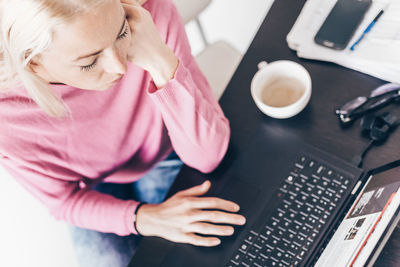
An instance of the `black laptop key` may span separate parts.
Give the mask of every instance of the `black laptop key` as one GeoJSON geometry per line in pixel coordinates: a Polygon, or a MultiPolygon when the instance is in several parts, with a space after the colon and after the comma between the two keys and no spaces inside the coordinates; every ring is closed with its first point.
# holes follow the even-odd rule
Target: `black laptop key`
{"type": "Polygon", "coordinates": [[[251,246],[247,252],[247,255],[254,259],[259,255],[260,251],[260,249],[254,246],[252,246],[252,248],[251,246]]]}
{"type": "Polygon", "coordinates": [[[251,245],[255,241],[257,237],[255,233],[250,232],[247,237],[246,236],[245,242],[251,245]]]}
{"type": "Polygon", "coordinates": [[[285,242],[289,242],[289,244],[292,242],[295,237],[295,233],[293,231],[287,230],[289,231],[286,231],[282,237],[282,238],[285,242]]]}
{"type": "Polygon", "coordinates": [[[296,210],[295,212],[298,213],[302,214],[300,215],[308,216],[308,214],[309,214],[311,210],[309,206],[306,204],[310,204],[306,202],[304,202],[303,205],[299,206],[296,210]]]}
{"type": "Polygon", "coordinates": [[[340,199],[341,195],[339,195],[336,191],[331,189],[332,188],[328,188],[324,191],[323,196],[329,199],[330,200],[331,200],[336,197],[339,197],[340,199]]]}
{"type": "Polygon", "coordinates": [[[303,205],[305,200],[307,200],[307,196],[304,195],[300,193],[298,193],[295,198],[294,201],[296,204],[303,205]]]}
{"type": "Polygon", "coordinates": [[[304,166],[304,167],[301,172],[300,176],[303,177],[311,177],[312,174],[316,172],[319,165],[314,159],[309,159],[304,166]]]}
{"type": "Polygon", "coordinates": [[[332,179],[336,177],[336,173],[332,170],[328,168],[324,168],[326,169],[323,171],[321,176],[331,180],[332,179]]]}
{"type": "Polygon", "coordinates": [[[239,247],[239,251],[243,253],[247,253],[248,248],[249,250],[250,245],[247,243],[245,242],[239,247]]]}
{"type": "Polygon", "coordinates": [[[319,164],[317,168],[316,167],[316,171],[313,174],[313,176],[318,177],[320,178],[323,174],[326,169],[326,167],[324,165],[320,164],[319,164]]]}
{"type": "Polygon", "coordinates": [[[293,260],[294,255],[293,257],[289,252],[285,252],[284,257],[283,255],[283,260],[284,260],[289,263],[291,263],[293,260]]]}
{"type": "Polygon", "coordinates": [[[297,194],[293,192],[291,192],[291,191],[287,193],[283,199],[284,200],[285,200],[291,203],[294,202],[297,196],[297,194]]]}
{"type": "Polygon", "coordinates": [[[310,214],[312,214],[312,215],[317,217],[319,218],[323,217],[321,218],[327,219],[328,217],[328,215],[322,210],[318,208],[314,207],[312,208],[311,209],[310,214]]]}
{"type": "Polygon", "coordinates": [[[251,257],[245,256],[247,257],[244,257],[239,266],[244,266],[248,267],[252,266],[253,259],[251,257]]]}
{"type": "Polygon", "coordinates": [[[275,248],[273,248],[268,245],[269,246],[266,246],[260,250],[260,256],[264,258],[265,259],[269,259],[269,258],[271,254],[274,249],[275,248]]]}
{"type": "MultiPolygon", "coordinates": [[[[277,226],[280,221],[279,219],[273,216],[272,217],[268,222],[267,221],[266,228],[272,231],[274,231],[274,230],[277,226]]],[[[277,210],[275,214],[276,216],[277,214],[277,210]]]]}
{"type": "Polygon", "coordinates": [[[233,256],[231,260],[231,263],[233,263],[237,265],[238,264],[239,264],[244,256],[244,254],[240,252],[236,252],[233,256]]]}
{"type": "Polygon", "coordinates": [[[293,168],[290,173],[293,177],[294,178],[298,177],[300,173],[302,170],[302,168],[300,168],[296,166],[296,167],[293,168]]]}
{"type": "Polygon", "coordinates": [[[262,267],[267,266],[266,263],[267,259],[260,255],[258,255],[258,257],[254,260],[253,265],[253,266],[262,267]]]}
{"type": "Polygon", "coordinates": [[[280,262],[282,259],[284,255],[284,251],[282,249],[278,248],[276,249],[272,252],[272,253],[270,257],[273,259],[274,259],[278,262],[280,262]]]}
{"type": "Polygon", "coordinates": [[[253,246],[259,249],[261,249],[265,247],[267,239],[261,238],[263,237],[258,237],[254,243],[253,246]]]}
{"type": "Polygon", "coordinates": [[[296,161],[296,166],[297,164],[303,167],[300,168],[303,168],[307,161],[307,157],[303,155],[301,155],[296,161]]]}
{"type": "Polygon", "coordinates": [[[261,240],[266,241],[271,238],[271,235],[273,231],[273,229],[269,227],[265,227],[265,229],[264,227],[260,233],[260,236],[258,241],[257,239],[257,244],[262,242],[263,241],[261,240]]]}

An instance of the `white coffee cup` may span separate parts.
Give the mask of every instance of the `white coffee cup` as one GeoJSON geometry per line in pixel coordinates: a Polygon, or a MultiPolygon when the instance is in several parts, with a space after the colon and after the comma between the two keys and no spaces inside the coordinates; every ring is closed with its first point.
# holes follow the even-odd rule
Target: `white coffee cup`
{"type": "Polygon", "coordinates": [[[312,90],[311,87],[311,77],[305,68],[301,65],[295,62],[286,60],[281,60],[270,63],[263,61],[258,64],[259,69],[252,79],[251,86],[251,94],[258,108],[265,114],[271,117],[281,119],[288,118],[294,116],[304,109],[310,99],[312,90]]]}

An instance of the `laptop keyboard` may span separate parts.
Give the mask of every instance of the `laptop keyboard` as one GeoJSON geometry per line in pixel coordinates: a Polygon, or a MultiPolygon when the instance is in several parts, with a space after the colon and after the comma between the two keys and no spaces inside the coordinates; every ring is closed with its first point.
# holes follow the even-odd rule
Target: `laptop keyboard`
{"type": "Polygon", "coordinates": [[[336,206],[347,191],[350,180],[344,176],[321,164],[317,161],[306,156],[301,156],[297,161],[287,177],[280,187],[277,193],[277,206],[267,222],[259,229],[250,230],[240,246],[234,253],[226,266],[299,266],[304,259],[309,250],[325,224],[329,219],[336,206]]]}

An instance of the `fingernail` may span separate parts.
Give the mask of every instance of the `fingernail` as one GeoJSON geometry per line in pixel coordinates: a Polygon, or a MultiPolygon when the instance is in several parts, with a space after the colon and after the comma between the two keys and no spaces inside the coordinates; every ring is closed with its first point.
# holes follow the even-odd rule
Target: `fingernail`
{"type": "Polygon", "coordinates": [[[234,231],[234,229],[232,226],[229,230],[228,234],[233,235],[234,231]]]}
{"type": "Polygon", "coordinates": [[[243,226],[246,222],[246,218],[242,216],[241,220],[240,221],[240,222],[243,226]]]}
{"type": "Polygon", "coordinates": [[[236,204],[234,207],[235,212],[236,211],[239,211],[240,210],[240,206],[236,204]]]}
{"type": "Polygon", "coordinates": [[[215,239],[214,245],[219,245],[221,242],[220,238],[219,240],[218,238],[216,241],[215,239]]]}

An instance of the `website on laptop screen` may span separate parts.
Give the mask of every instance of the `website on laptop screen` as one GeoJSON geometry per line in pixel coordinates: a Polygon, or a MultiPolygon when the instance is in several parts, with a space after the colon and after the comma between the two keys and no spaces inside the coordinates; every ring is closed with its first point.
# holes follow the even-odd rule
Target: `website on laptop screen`
{"type": "Polygon", "coordinates": [[[374,249],[395,213],[400,204],[400,166],[374,175],[370,177],[342,222],[331,239],[318,260],[316,266],[338,266],[363,266],[374,249]]]}

